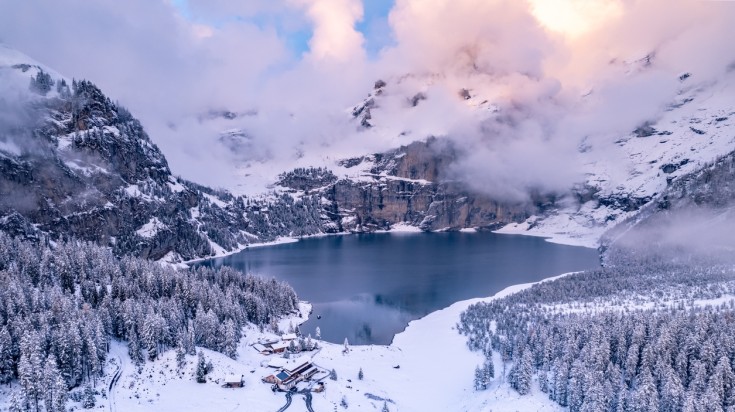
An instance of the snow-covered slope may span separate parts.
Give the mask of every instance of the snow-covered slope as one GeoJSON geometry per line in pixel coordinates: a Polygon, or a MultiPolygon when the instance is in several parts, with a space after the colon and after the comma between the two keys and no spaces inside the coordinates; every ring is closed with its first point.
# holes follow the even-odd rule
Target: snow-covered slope
{"type": "Polygon", "coordinates": [[[322,229],[317,207],[303,207],[318,203],[318,199],[307,198],[297,201],[289,197],[245,198],[191,183],[172,175],[165,157],[140,124],[126,109],[115,103],[90,81],[70,81],[19,52],[2,45],[0,49],[0,230],[33,239],[44,233],[54,238],[76,238],[112,247],[119,254],[131,254],[157,260],[181,261],[218,255],[238,250],[252,243],[272,242],[280,237],[319,233],[322,229]]]}
{"type": "MultiPolygon", "coordinates": [[[[461,312],[474,303],[497,299],[531,286],[527,284],[507,288],[491,298],[463,301],[411,323],[404,332],[398,334],[390,346],[352,346],[346,354],[342,345],[320,342],[321,349],[300,357],[328,370],[335,369],[337,380],[325,379],[326,391],[313,394],[312,404],[315,411],[341,410],[342,398],[346,400],[349,410],[365,411],[380,410],[385,402],[390,411],[495,411],[499,410],[536,411],[558,411],[562,409],[552,403],[537,389],[529,396],[521,396],[514,392],[504,379],[496,379],[487,392],[474,391],[472,371],[477,364],[482,362],[482,355],[468,350],[465,337],[456,332],[455,326],[461,312]],[[364,373],[364,380],[357,379],[360,368],[364,373]]],[[[273,393],[268,385],[259,380],[275,371],[266,365],[277,355],[264,356],[256,352],[250,345],[264,338],[275,338],[273,334],[252,328],[247,330],[238,348],[238,359],[234,360],[215,352],[203,350],[206,358],[212,362],[213,370],[202,385],[193,380],[197,356],[187,356],[187,364],[181,371],[176,367],[175,351],[167,351],[158,360],[146,363],[140,370],[130,363],[125,345],[113,341],[105,382],[109,382],[121,371],[120,376],[106,397],[98,396],[98,404],[114,410],[158,411],[165,410],[189,411],[212,410],[235,411],[258,411],[277,410],[288,402],[283,393],[273,393]],[[221,386],[228,375],[244,376],[245,388],[228,389],[221,386]]],[[[283,319],[279,322],[281,328],[304,321],[308,315],[309,305],[302,305],[302,315],[283,319]]],[[[294,394],[288,410],[307,411],[303,394],[294,394]]],[[[498,359],[497,371],[503,370],[498,359]]]]}
{"type": "MultiPolygon", "coordinates": [[[[585,126],[584,121],[601,120],[585,113],[593,112],[600,103],[595,89],[589,90],[565,110],[560,116],[572,116],[580,125],[595,131],[576,140],[574,136],[565,137],[576,150],[563,167],[574,168],[579,178],[569,184],[566,191],[552,190],[556,196],[553,207],[548,207],[521,223],[512,223],[501,229],[499,233],[518,233],[549,237],[552,241],[589,246],[596,246],[601,235],[616,224],[633,215],[643,206],[662,194],[672,182],[701,168],[735,149],[735,74],[730,70],[715,80],[697,78],[697,74],[684,73],[667,80],[667,101],[656,111],[626,132],[618,132],[614,111],[603,113],[610,130],[601,125],[585,126]]],[[[460,127],[456,125],[490,124],[490,131],[499,122],[518,121],[525,109],[509,105],[493,82],[468,79],[466,88],[454,78],[424,75],[403,77],[377,82],[371,95],[351,111],[367,139],[392,139],[398,144],[431,136],[443,136],[461,150],[450,170],[473,156],[462,156],[462,130],[471,130],[472,126],[460,127]],[[438,110],[453,120],[426,117],[438,110]]],[[[646,59],[644,64],[640,60],[625,64],[626,70],[619,74],[622,78],[648,75],[650,59],[646,59]]],[[[482,179],[482,175],[467,176],[469,186],[482,189],[483,184],[473,184],[472,179],[482,179]]],[[[548,158],[539,160],[553,163],[554,145],[550,143],[548,158]]],[[[664,70],[651,75],[656,79],[667,76],[664,70]]],[[[515,130],[509,127],[507,139],[514,139],[515,130]]],[[[485,178],[491,181],[495,178],[489,170],[485,178]]],[[[636,106],[636,101],[628,101],[627,105],[636,106]]],[[[539,178],[538,183],[542,188],[545,182],[539,178]]],[[[508,156],[524,156],[510,152],[508,156]]],[[[487,195],[499,197],[491,191],[487,195]]],[[[472,140],[471,132],[466,138],[472,140]]]]}

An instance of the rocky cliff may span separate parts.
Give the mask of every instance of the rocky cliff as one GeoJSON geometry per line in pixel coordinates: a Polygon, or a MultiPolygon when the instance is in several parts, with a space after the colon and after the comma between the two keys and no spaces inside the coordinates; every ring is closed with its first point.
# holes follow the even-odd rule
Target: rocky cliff
{"type": "Polygon", "coordinates": [[[95,85],[87,81],[72,81],[51,75],[37,64],[17,63],[0,66],[0,76],[5,83],[18,86],[0,99],[0,230],[36,240],[44,234],[51,239],[74,238],[109,246],[118,254],[131,254],[151,259],[177,261],[194,259],[234,250],[250,243],[274,240],[278,237],[320,232],[319,199],[307,196],[297,200],[287,195],[255,199],[238,197],[191,183],[172,175],[165,158],[135,118],[126,110],[106,97],[95,85]]]}
{"type": "Polygon", "coordinates": [[[510,222],[521,222],[541,209],[543,202],[539,196],[534,197],[534,201],[525,203],[513,203],[498,201],[471,191],[460,182],[449,180],[446,176],[446,168],[454,159],[454,152],[444,141],[432,138],[422,142],[415,142],[391,151],[339,161],[335,168],[352,176],[338,179],[332,171],[325,169],[300,169],[281,175],[278,184],[293,196],[319,194],[322,199],[323,213],[329,220],[324,226],[325,231],[344,232],[359,232],[390,229],[394,225],[400,223],[411,225],[425,231],[442,230],[456,230],[464,228],[483,228],[494,229],[510,222]]]}

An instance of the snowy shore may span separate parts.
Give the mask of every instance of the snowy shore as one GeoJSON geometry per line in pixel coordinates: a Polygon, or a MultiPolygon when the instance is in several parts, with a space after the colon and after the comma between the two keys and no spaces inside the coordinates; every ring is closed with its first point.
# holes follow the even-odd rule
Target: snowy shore
{"type": "MultiPolygon", "coordinates": [[[[321,350],[302,353],[301,358],[310,360],[322,368],[337,371],[337,380],[325,379],[327,391],[313,394],[313,409],[319,411],[342,410],[341,403],[344,398],[350,410],[365,411],[381,410],[385,402],[390,411],[427,411],[431,410],[464,411],[519,410],[554,411],[561,409],[552,403],[537,389],[529,396],[520,396],[499,378],[495,379],[488,390],[480,392],[473,391],[473,373],[475,366],[482,362],[482,355],[468,350],[465,337],[457,333],[455,326],[461,313],[471,304],[500,298],[530,287],[535,283],[513,285],[490,297],[461,301],[409,323],[406,330],[396,335],[391,346],[374,345],[352,346],[346,354],[343,345],[321,342],[321,350]],[[364,380],[357,379],[360,368],[364,373],[364,380]]],[[[234,411],[276,411],[286,403],[285,394],[272,392],[260,379],[275,371],[267,366],[268,360],[277,355],[265,356],[256,352],[250,345],[262,339],[276,337],[271,333],[248,327],[239,347],[237,361],[215,352],[204,350],[205,355],[215,367],[206,384],[197,384],[193,377],[196,356],[187,356],[188,365],[181,373],[176,370],[175,350],[168,351],[158,361],[146,363],[139,373],[130,363],[124,343],[115,342],[110,358],[123,362],[122,375],[109,396],[115,403],[111,410],[161,411],[166,410],[188,411],[211,410],[234,411]],[[226,375],[244,375],[245,387],[241,389],[226,389],[221,386],[226,375]]],[[[303,301],[300,307],[301,313],[281,320],[278,326],[283,330],[306,321],[311,307],[303,301]]],[[[295,395],[289,411],[306,411],[304,395],[295,395]]],[[[110,376],[118,368],[109,366],[110,376]]],[[[549,281],[565,275],[561,275],[541,281],[549,281]]],[[[495,369],[499,371],[503,368],[498,364],[495,369]]]]}

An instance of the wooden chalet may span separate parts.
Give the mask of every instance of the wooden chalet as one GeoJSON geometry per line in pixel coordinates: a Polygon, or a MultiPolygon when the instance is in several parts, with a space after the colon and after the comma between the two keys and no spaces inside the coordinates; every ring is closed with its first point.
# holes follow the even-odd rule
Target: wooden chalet
{"type": "Polygon", "coordinates": [[[244,385],[244,377],[242,374],[239,378],[235,375],[229,375],[225,378],[225,382],[224,387],[229,388],[242,388],[244,385]]]}

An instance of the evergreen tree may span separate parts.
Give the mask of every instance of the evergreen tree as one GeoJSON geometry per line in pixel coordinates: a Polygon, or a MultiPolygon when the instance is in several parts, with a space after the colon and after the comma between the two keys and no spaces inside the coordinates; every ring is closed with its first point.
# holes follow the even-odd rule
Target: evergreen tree
{"type": "Polygon", "coordinates": [[[329,378],[332,380],[337,380],[337,374],[334,368],[330,371],[329,378]]]}
{"type": "Polygon", "coordinates": [[[317,340],[321,340],[321,332],[320,327],[317,326],[315,332],[315,337],[317,340]]]}
{"type": "Polygon", "coordinates": [[[234,322],[232,319],[228,319],[225,323],[224,328],[224,342],[223,353],[233,359],[237,359],[237,346],[240,339],[239,334],[236,327],[234,322]]]}
{"type": "Polygon", "coordinates": [[[530,391],[533,372],[531,355],[529,350],[525,350],[521,357],[513,366],[509,374],[509,382],[512,388],[516,390],[519,394],[524,395],[530,391]]]}
{"type": "Polygon", "coordinates": [[[490,382],[495,376],[495,372],[494,365],[492,358],[487,358],[483,365],[483,370],[485,377],[486,382],[490,382]]]}
{"type": "Polygon", "coordinates": [[[38,411],[42,393],[42,389],[40,385],[42,381],[42,371],[41,350],[39,340],[37,335],[32,329],[24,334],[21,343],[21,357],[18,366],[18,377],[23,397],[27,402],[27,407],[31,412],[38,411]]]}
{"type": "Polygon", "coordinates": [[[635,388],[631,394],[630,412],[638,412],[655,411],[659,410],[659,397],[657,388],[653,377],[648,367],[644,365],[642,373],[636,378],[635,388]]]}
{"type": "Polygon", "coordinates": [[[382,412],[390,412],[389,407],[388,409],[387,403],[385,400],[382,408],[381,411],[382,412]]]}
{"type": "Polygon", "coordinates": [[[358,374],[358,378],[359,380],[363,380],[364,379],[364,375],[363,370],[364,369],[360,368],[358,374]]]}
{"type": "Polygon", "coordinates": [[[96,403],[96,399],[95,392],[91,385],[86,385],[84,389],[82,400],[82,406],[86,409],[90,409],[95,407],[96,403]]]}
{"type": "Polygon", "coordinates": [[[54,395],[53,399],[52,408],[47,412],[65,412],[68,393],[68,389],[67,385],[65,381],[60,375],[57,376],[53,384],[53,389],[54,395]]]}
{"type": "Polygon", "coordinates": [[[23,390],[20,387],[19,389],[12,391],[10,399],[8,412],[25,412],[29,411],[28,403],[23,390]]]}
{"type": "Polygon", "coordinates": [[[54,82],[49,74],[43,71],[43,69],[39,69],[37,76],[31,78],[30,86],[30,90],[45,96],[51,89],[54,84],[54,82]]]}
{"type": "Polygon", "coordinates": [[[57,410],[59,404],[63,406],[65,404],[67,388],[65,383],[58,368],[56,358],[51,354],[46,360],[43,371],[44,404],[47,412],[57,410]]]}
{"type": "Polygon", "coordinates": [[[183,370],[186,365],[186,351],[184,348],[183,343],[180,339],[178,346],[177,344],[176,353],[176,358],[177,368],[179,371],[183,370]]]}
{"type": "Polygon", "coordinates": [[[3,326],[0,330],[0,384],[5,384],[10,382],[13,376],[12,342],[7,326],[3,326]]]}
{"type": "Polygon", "coordinates": [[[206,383],[207,366],[203,351],[199,351],[198,355],[197,366],[195,374],[196,380],[199,383],[206,383]]]}
{"type": "Polygon", "coordinates": [[[474,386],[475,390],[479,391],[487,389],[487,384],[485,371],[480,366],[476,366],[474,378],[474,386]]]}

